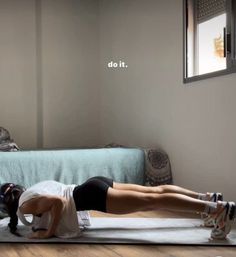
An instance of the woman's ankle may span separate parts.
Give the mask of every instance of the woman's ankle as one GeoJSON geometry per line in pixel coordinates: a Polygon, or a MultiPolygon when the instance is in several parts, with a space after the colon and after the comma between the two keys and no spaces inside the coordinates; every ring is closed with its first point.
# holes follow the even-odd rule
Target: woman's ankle
{"type": "Polygon", "coordinates": [[[217,216],[224,208],[224,207],[226,203],[227,202],[217,201],[217,206],[215,212],[210,213],[209,215],[211,215],[213,217],[217,216]]]}

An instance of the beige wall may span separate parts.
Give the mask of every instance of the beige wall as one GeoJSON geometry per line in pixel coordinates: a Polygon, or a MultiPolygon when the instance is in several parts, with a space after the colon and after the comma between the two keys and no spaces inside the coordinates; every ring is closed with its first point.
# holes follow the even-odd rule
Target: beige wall
{"type": "Polygon", "coordinates": [[[113,141],[123,144],[143,146],[159,146],[166,150],[171,160],[175,183],[201,191],[212,191],[216,190],[223,191],[226,197],[236,200],[235,182],[236,178],[236,164],[235,160],[236,148],[236,118],[235,114],[236,104],[235,98],[236,92],[236,74],[229,75],[200,81],[185,85],[182,80],[182,0],[150,0],[146,1],[140,0],[131,1],[123,0],[102,0],[100,4],[101,60],[102,72],[101,95],[101,121],[102,143],[113,141]],[[110,69],[106,67],[108,61],[121,59],[128,64],[128,69],[110,69]]]}
{"type": "Polygon", "coordinates": [[[79,147],[97,145],[99,138],[99,88],[98,59],[99,52],[98,21],[98,0],[34,0],[7,0],[0,0],[0,29],[1,33],[0,44],[0,126],[8,128],[16,142],[24,149],[39,147],[49,148],[60,147],[79,147]]]}
{"type": "Polygon", "coordinates": [[[27,147],[34,147],[37,143],[37,118],[35,114],[37,107],[36,84],[36,65],[35,61],[36,41],[36,37],[34,32],[35,26],[35,8],[34,1],[28,0],[17,1],[9,0],[8,1],[0,0],[0,30],[1,34],[0,39],[0,126],[6,127],[11,131],[12,137],[16,140],[18,144],[27,147]]]}
{"type": "Polygon", "coordinates": [[[90,0],[60,0],[54,1],[42,0],[42,63],[43,107],[43,131],[44,147],[67,147],[86,146],[97,145],[99,138],[99,109],[99,90],[98,57],[99,53],[98,20],[98,1],[90,0]]]}

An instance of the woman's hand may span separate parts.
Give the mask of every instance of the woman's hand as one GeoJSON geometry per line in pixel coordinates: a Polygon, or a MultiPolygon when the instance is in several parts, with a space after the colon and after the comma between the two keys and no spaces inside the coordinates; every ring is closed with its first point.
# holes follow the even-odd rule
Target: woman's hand
{"type": "Polygon", "coordinates": [[[39,230],[37,231],[32,233],[27,237],[30,239],[46,239],[51,237],[48,233],[48,231],[46,230],[39,230]]]}

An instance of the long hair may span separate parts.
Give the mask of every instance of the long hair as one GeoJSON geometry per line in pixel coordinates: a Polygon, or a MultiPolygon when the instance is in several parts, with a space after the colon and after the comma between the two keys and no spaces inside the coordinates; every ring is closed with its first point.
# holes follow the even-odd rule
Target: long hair
{"type": "Polygon", "coordinates": [[[22,186],[13,184],[14,183],[5,183],[0,186],[0,206],[2,211],[8,213],[9,217],[10,217],[10,221],[8,225],[9,228],[11,233],[17,236],[21,236],[20,235],[17,231],[18,220],[17,211],[19,203],[19,199],[21,195],[25,190],[26,189],[22,186]]]}

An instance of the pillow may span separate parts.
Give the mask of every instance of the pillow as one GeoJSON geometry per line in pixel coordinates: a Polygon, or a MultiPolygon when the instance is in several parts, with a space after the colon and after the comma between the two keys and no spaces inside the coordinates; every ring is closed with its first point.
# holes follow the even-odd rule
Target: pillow
{"type": "Polygon", "coordinates": [[[172,174],[171,169],[171,167],[168,155],[162,150],[160,149],[144,149],[145,157],[145,185],[148,186],[154,186],[166,184],[173,184],[172,174]]]}
{"type": "Polygon", "coordinates": [[[15,142],[11,139],[10,134],[8,130],[2,127],[0,127],[0,151],[15,151],[19,150],[19,148],[15,142]]]}
{"type": "MultiPolygon", "coordinates": [[[[145,183],[144,181],[145,186],[156,186],[166,184],[173,184],[172,174],[170,162],[168,155],[162,150],[158,148],[140,148],[144,151],[145,159],[144,171],[145,175],[145,183]]],[[[112,142],[112,143],[105,145],[105,147],[110,148],[115,147],[119,147],[130,148],[123,145],[112,142]]]]}
{"type": "Polygon", "coordinates": [[[2,143],[6,141],[9,141],[10,139],[10,133],[5,128],[1,127],[0,128],[0,143],[2,143]]]}

